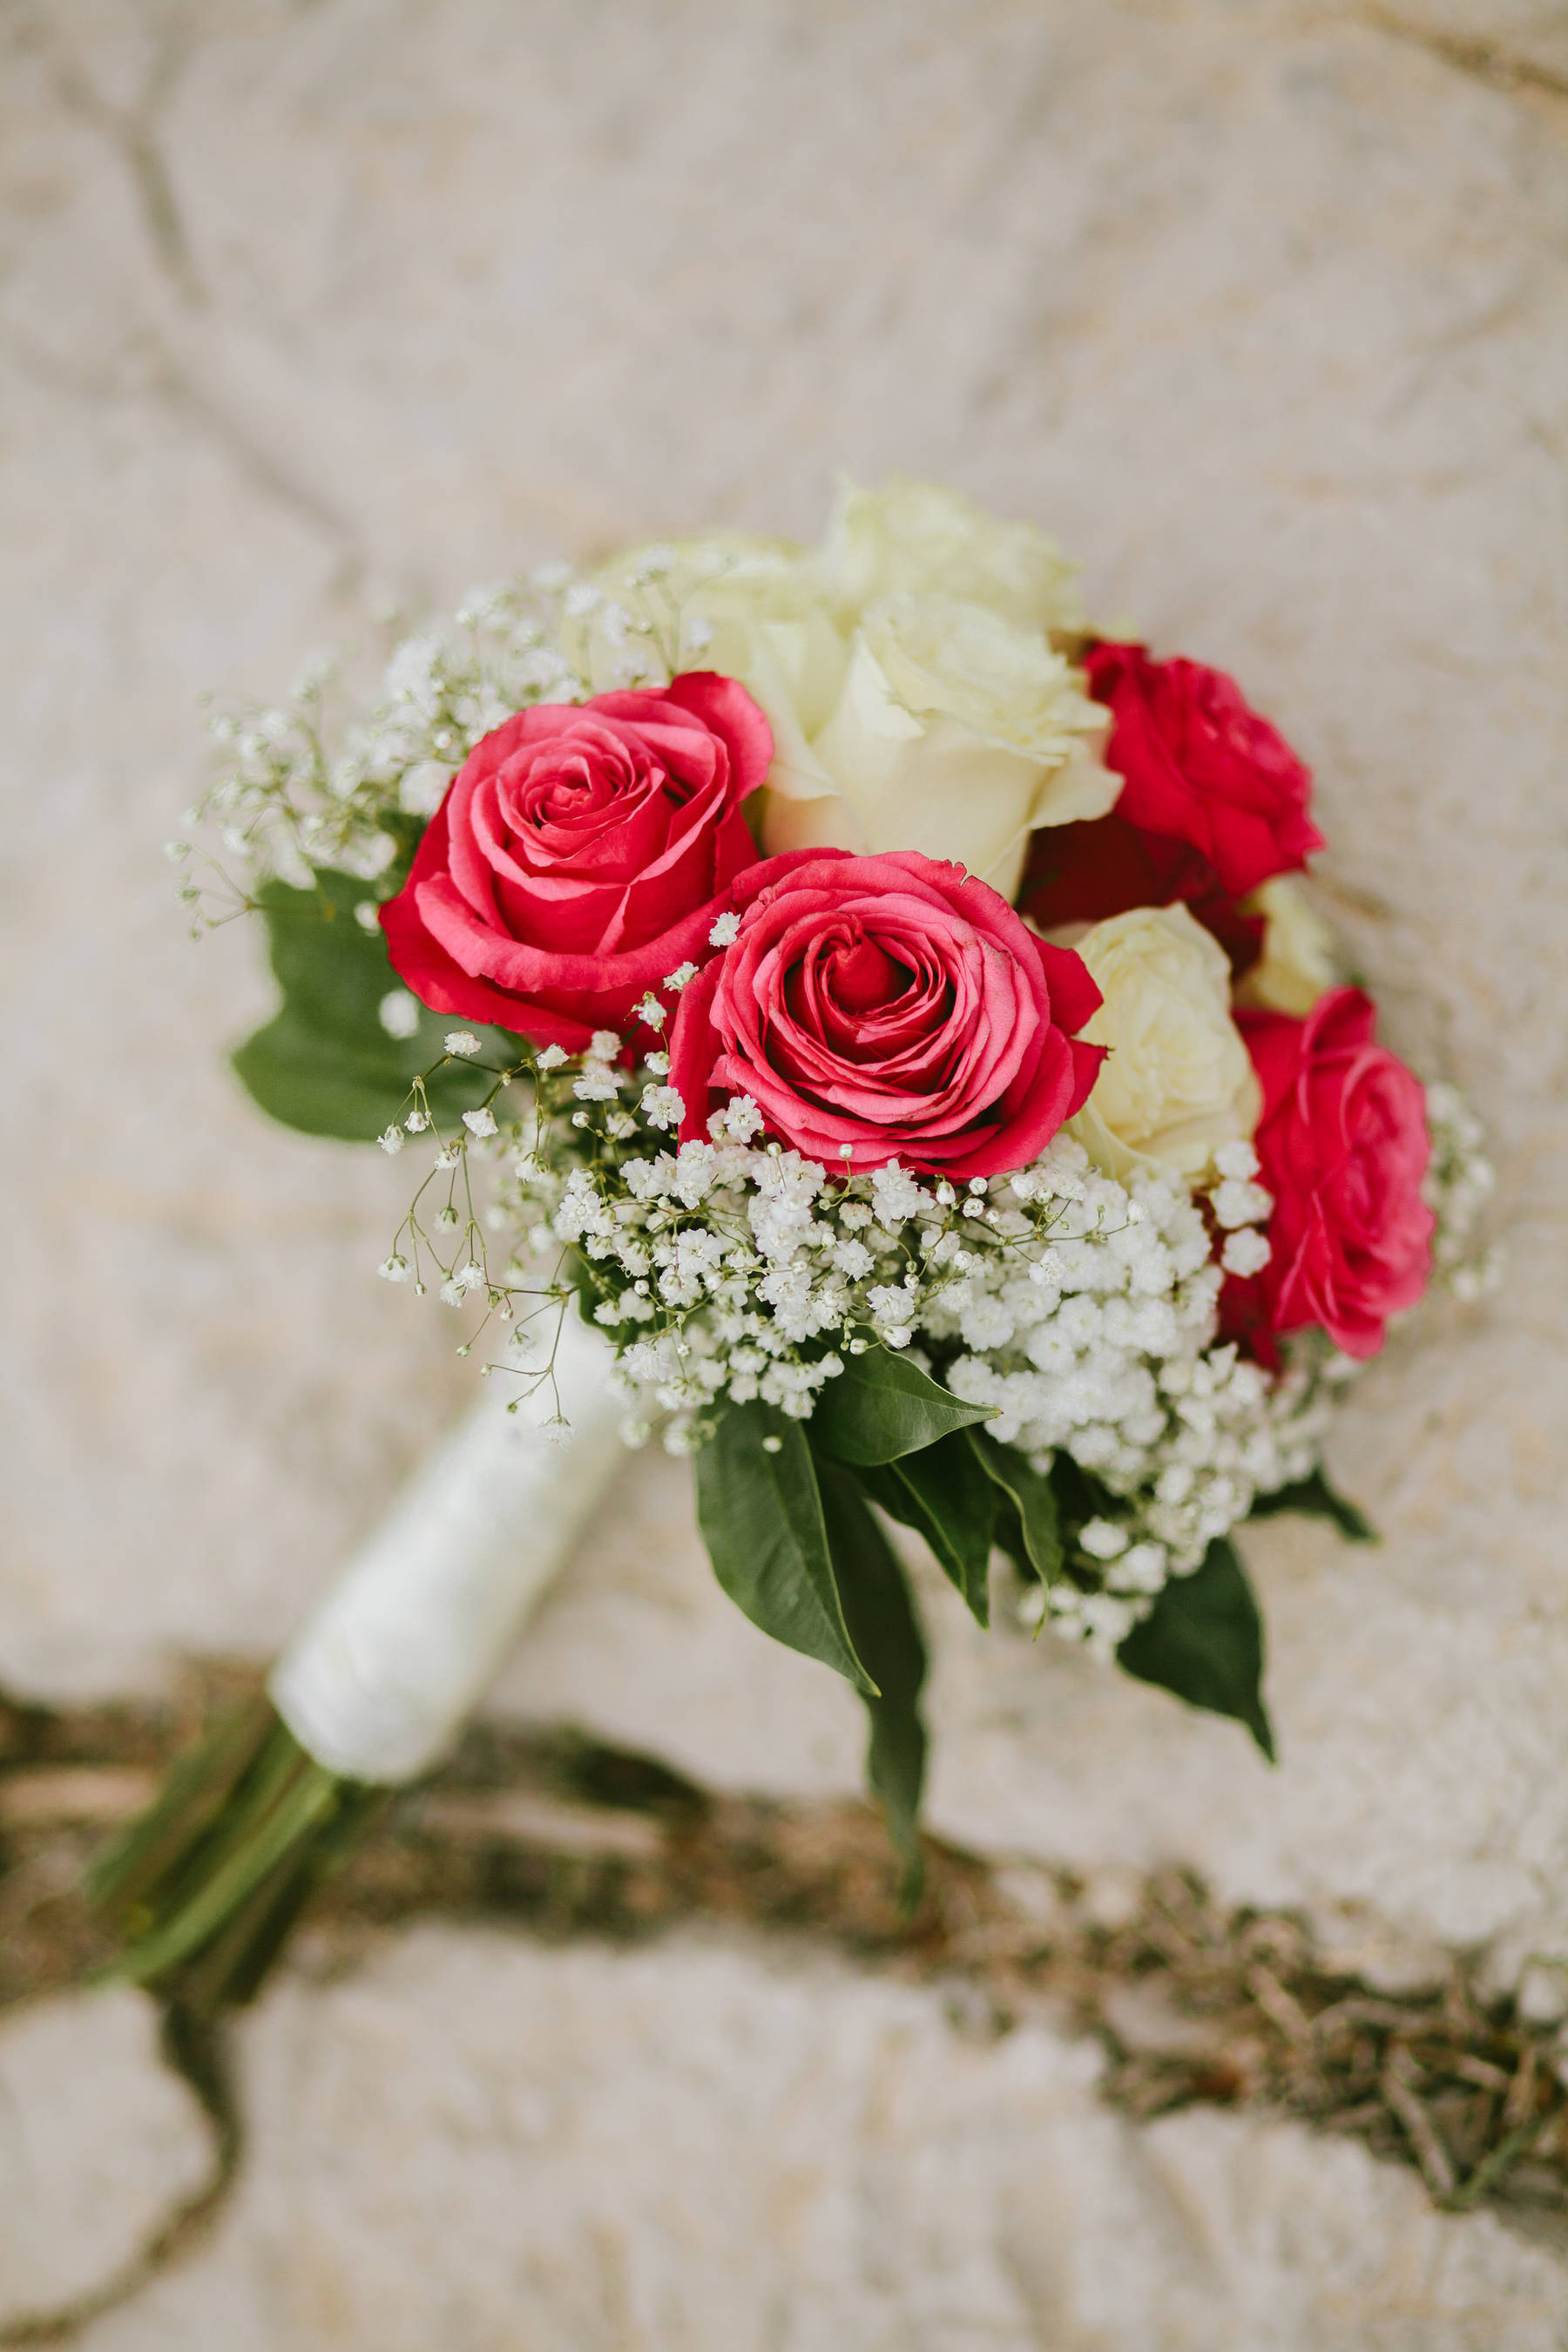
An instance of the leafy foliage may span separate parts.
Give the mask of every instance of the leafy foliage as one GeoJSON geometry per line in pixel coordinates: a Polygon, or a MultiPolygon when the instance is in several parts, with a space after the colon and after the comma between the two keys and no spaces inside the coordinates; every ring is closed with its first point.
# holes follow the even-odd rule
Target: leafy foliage
{"type": "Polygon", "coordinates": [[[711,1440],[695,1457],[699,1524],[720,1584],[745,1614],[771,1637],[836,1669],[869,1697],[879,1695],[851,1635],[837,1579],[812,1454],[800,1423],[759,1402],[725,1408],[711,1440]]]}
{"type": "MultiPolygon", "coordinates": [[[[353,910],[366,897],[365,884],[348,875],[321,870],[313,889],[300,890],[275,879],[262,885],[257,896],[267,923],[272,967],[284,998],[278,1014],[235,1052],[232,1066],[257,1104],[271,1117],[305,1133],[370,1141],[406,1110],[410,1080],[440,1058],[451,1018],[421,1008],[417,1026],[407,1039],[390,1036],[380,1020],[380,1003],[401,984],[389,964],[383,933],[363,929],[353,910]]],[[[449,1065],[427,1080],[428,1105],[437,1121],[454,1120],[482,1099],[490,1080],[471,1066],[449,1065]]],[[[491,1059],[512,1059],[515,1048],[499,1031],[485,1031],[480,1045],[491,1059]]]]}
{"type": "Polygon", "coordinates": [[[1249,1517],[1257,1518],[1289,1513],[1323,1517],[1336,1526],[1346,1542],[1376,1543],[1381,1539],[1374,1526],[1358,1506],[1339,1493],[1320,1465],[1307,1478],[1255,1497],[1249,1517]]]}
{"type": "Polygon", "coordinates": [[[924,1643],[901,1566],[868,1505],[858,1473],[813,1450],[801,1423],[758,1401],[725,1409],[710,1443],[696,1456],[699,1521],[721,1586],[753,1622],[775,1639],[843,1674],[861,1692],[870,1721],[867,1772],[906,1864],[906,1896],[919,1886],[918,1819],[927,1739],[918,1706],[925,1672],[924,1643]]]}
{"type": "Polygon", "coordinates": [[[1092,1518],[1117,1516],[1117,1500],[1111,1490],[1091,1471],[1076,1462],[1064,1449],[1054,1455],[1049,1475],[1064,1530],[1075,1537],[1079,1528],[1092,1518]]]}
{"type": "Polygon", "coordinates": [[[998,1490],[995,1541],[1021,1569],[1038,1577],[1044,1584],[1054,1580],[1061,1570],[1063,1549],[1058,1498],[1049,1478],[1035,1471],[1018,1449],[999,1444],[983,1433],[970,1433],[973,1448],[981,1466],[998,1490]]]}
{"type": "Polygon", "coordinates": [[[994,1537],[997,1495],[976,1450],[973,1432],[960,1429],[932,1444],[884,1465],[868,1465],[856,1472],[862,1488],[889,1516],[920,1533],[982,1627],[989,1623],[988,1570],[994,1537]]]}
{"type": "Polygon", "coordinates": [[[1227,1538],[1214,1540],[1197,1570],[1171,1579],[1156,1600],[1152,1613],[1121,1643],[1117,1661],[1130,1675],[1165,1688],[1195,1707],[1230,1717],[1247,1727],[1266,1758],[1274,1760],[1274,1738],[1260,1691],[1265,1663],[1263,1629],[1256,1598],[1238,1553],[1227,1538]]]}
{"type": "Polygon", "coordinates": [[[989,1625],[989,1560],[994,1547],[1008,1554],[1023,1574],[1048,1581],[1060,1575],[1063,1555],[1058,1501],[1049,1480],[1034,1470],[1017,1448],[997,1443],[981,1429],[968,1426],[887,1465],[863,1466],[858,1473],[863,1488],[888,1515],[921,1533],[982,1628],[989,1625]]]}
{"type": "Polygon", "coordinates": [[[918,1893],[921,1874],[918,1822],[928,1740],[918,1706],[927,1662],[919,1622],[901,1565],[865,1500],[856,1474],[828,1461],[820,1462],[818,1472],[829,1547],[848,1626],[856,1647],[876,1680],[877,1692],[865,1697],[870,1727],[866,1766],[868,1781],[883,1804],[891,1834],[906,1864],[904,1895],[910,1902],[918,1893]]]}
{"type": "Polygon", "coordinates": [[[859,1356],[848,1356],[843,1373],[826,1384],[813,1416],[813,1433],[820,1450],[852,1466],[883,1465],[932,1445],[952,1433],[992,1417],[992,1408],[966,1404],[903,1356],[879,1346],[859,1356]]]}

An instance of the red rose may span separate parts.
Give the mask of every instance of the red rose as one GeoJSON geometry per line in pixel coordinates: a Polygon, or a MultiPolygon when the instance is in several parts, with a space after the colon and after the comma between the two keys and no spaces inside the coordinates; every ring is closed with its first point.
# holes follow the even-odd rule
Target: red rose
{"type": "Polygon", "coordinates": [[[1345,1353],[1363,1358],[1377,1352],[1388,1316],[1415,1305],[1429,1277],[1434,1218],[1420,1192],[1431,1153],[1423,1088],[1409,1069],[1373,1039],[1375,1009],[1362,992],[1343,987],[1324,996],[1303,1021],[1274,1013],[1242,1012],[1237,1017],[1264,1092],[1256,1141],[1261,1181],[1276,1199],[1268,1231],[1271,1259],[1257,1276],[1226,1282],[1223,1316],[1227,1330],[1250,1339],[1267,1361],[1274,1359],[1273,1338],[1310,1326],[1321,1327],[1345,1353]]]}
{"type": "Polygon", "coordinates": [[[605,694],[580,706],[538,704],[511,717],[474,748],[423,837],[405,887],[381,909],[392,964],[417,997],[433,1008],[577,1050],[596,1028],[627,1030],[635,1003],[681,963],[706,954],[715,897],[757,856],[739,803],[763,782],[773,749],[768,722],[742,686],[713,673],[688,673],[658,690],[605,694]]]}
{"type": "Polygon", "coordinates": [[[1237,914],[1233,902],[1275,875],[1298,868],[1323,842],[1309,815],[1311,774],[1272,727],[1248,707],[1234,681],[1225,674],[1183,658],[1155,663],[1139,646],[1102,643],[1086,656],[1091,693],[1112,712],[1106,762],[1125,779],[1114,810],[1103,819],[1042,830],[1035,837],[1033,862],[1022,901],[1044,928],[1069,920],[1098,920],[1136,906],[1186,901],[1242,964],[1257,957],[1259,930],[1237,914]]]}
{"type": "Polygon", "coordinates": [[[781,856],[748,869],[729,894],[741,920],[736,939],[683,992],[671,1034],[671,1082],[685,1104],[683,1139],[704,1136],[711,1092],[751,1095],[773,1135],[828,1167],[877,1168],[893,1160],[958,1180],[1014,1171],[1028,1163],[1088,1097],[1103,1052],[1071,1038],[1101,1001],[1079,958],[1038,940],[997,893],[959,866],[910,852],[859,856],[827,849],[781,856]]]}

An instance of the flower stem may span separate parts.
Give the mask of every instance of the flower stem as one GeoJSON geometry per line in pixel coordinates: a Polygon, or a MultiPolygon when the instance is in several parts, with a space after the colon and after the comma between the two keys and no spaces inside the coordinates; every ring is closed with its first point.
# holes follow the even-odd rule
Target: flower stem
{"type": "Polygon", "coordinates": [[[208,2015],[254,1997],[296,1919],[318,1886],[338,1869],[367,1833],[390,1792],[331,1772],[307,1753],[266,1699],[258,1697],[226,1718],[174,1769],[152,1809],[99,1858],[89,1877],[91,1898],[119,1926],[126,1943],[110,1972],[208,2015]]]}

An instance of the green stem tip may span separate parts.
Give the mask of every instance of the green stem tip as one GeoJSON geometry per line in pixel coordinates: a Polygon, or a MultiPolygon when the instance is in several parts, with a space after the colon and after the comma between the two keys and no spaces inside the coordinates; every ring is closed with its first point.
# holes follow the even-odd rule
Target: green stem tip
{"type": "Polygon", "coordinates": [[[152,1808],[98,1857],[89,1874],[89,1895],[123,1937],[123,1949],[106,1974],[137,1983],[193,2011],[209,2013],[249,2000],[259,1989],[295,1921],[319,1885],[341,1867],[372,1828],[390,1791],[333,1774],[308,1754],[263,1696],[229,1711],[172,1770],[152,1808]]]}

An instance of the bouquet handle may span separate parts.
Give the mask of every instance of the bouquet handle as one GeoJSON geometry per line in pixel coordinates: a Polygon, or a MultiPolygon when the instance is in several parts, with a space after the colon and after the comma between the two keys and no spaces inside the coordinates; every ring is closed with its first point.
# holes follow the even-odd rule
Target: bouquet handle
{"type": "Polygon", "coordinates": [[[513,1412],[489,1388],[420,1467],[279,1660],[264,1696],[247,1702],[176,1763],[150,1811],[97,1860],[89,1889],[125,1940],[114,1971],[188,2007],[211,2011],[253,1997],[315,1888],[352,1855],[396,1788],[422,1777],[447,1752],[579,1538],[623,1454],[608,1344],[572,1312],[563,1317],[551,1372],[513,1412]]]}
{"type": "Polygon", "coordinates": [[[512,1412],[494,1397],[495,1381],[424,1463],[275,1667],[268,1686],[274,1707],[303,1748],[342,1779],[396,1786],[423,1776],[447,1750],[574,1547],[624,1452],[618,1432],[624,1410],[607,1385],[614,1358],[604,1339],[572,1313],[563,1318],[555,1354],[554,1381],[572,1414],[569,1432],[542,1421],[542,1393],[512,1412]]]}

